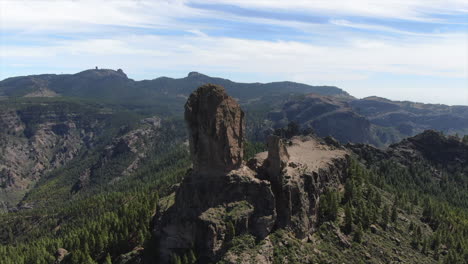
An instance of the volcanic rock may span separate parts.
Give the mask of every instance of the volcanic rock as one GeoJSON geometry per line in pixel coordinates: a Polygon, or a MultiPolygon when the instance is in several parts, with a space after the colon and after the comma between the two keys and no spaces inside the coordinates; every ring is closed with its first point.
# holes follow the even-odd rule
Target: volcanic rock
{"type": "Polygon", "coordinates": [[[268,150],[268,157],[265,164],[271,181],[278,183],[280,182],[279,176],[280,176],[283,170],[287,164],[289,159],[289,155],[286,148],[281,140],[278,136],[272,135],[268,137],[268,144],[267,142],[268,150]]]}
{"type": "Polygon", "coordinates": [[[223,87],[211,84],[207,84],[199,88],[191,94],[185,106],[185,116],[190,132],[189,138],[191,155],[192,156],[194,173],[199,174],[215,174],[221,172],[228,172],[241,167],[243,156],[243,147],[245,126],[244,113],[237,102],[231,97],[227,95],[223,87]]]}
{"type": "Polygon", "coordinates": [[[235,100],[227,95],[222,87],[214,85],[204,85],[197,89],[190,97],[185,107],[185,117],[189,129],[190,149],[193,165],[176,191],[174,204],[164,212],[156,214],[155,223],[155,236],[158,244],[159,263],[168,263],[172,255],[184,255],[190,250],[195,250],[199,263],[209,263],[218,261],[226,254],[233,236],[249,233],[259,240],[268,239],[268,235],[276,229],[281,228],[292,231],[298,239],[306,237],[315,229],[318,207],[319,197],[327,187],[337,188],[347,175],[348,155],[345,150],[330,146],[317,137],[294,137],[285,145],[280,137],[272,136],[268,138],[268,152],[260,153],[246,165],[242,162],[243,152],[244,114],[235,100]]]}

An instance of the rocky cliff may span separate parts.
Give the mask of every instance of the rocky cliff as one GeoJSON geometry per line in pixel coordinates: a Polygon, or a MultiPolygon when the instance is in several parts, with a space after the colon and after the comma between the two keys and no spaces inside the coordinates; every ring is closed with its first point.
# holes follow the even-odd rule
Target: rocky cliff
{"type": "Polygon", "coordinates": [[[213,85],[203,85],[191,95],[186,105],[185,114],[190,136],[190,147],[193,163],[193,169],[189,171],[177,190],[174,204],[166,211],[157,215],[155,221],[155,236],[158,242],[158,253],[162,262],[167,263],[173,254],[184,254],[190,250],[196,250],[200,263],[216,261],[222,258],[229,247],[229,243],[234,236],[247,233],[251,234],[259,240],[266,239],[271,232],[279,228],[290,230],[299,238],[303,238],[314,231],[320,194],[328,187],[338,187],[347,176],[348,154],[344,149],[327,145],[324,141],[314,137],[297,137],[287,142],[273,136],[268,139],[268,152],[258,154],[255,158],[246,163],[242,162],[244,124],[243,113],[238,104],[228,96],[222,87],[213,85]]]}
{"type": "Polygon", "coordinates": [[[97,119],[91,119],[84,122],[83,117],[73,111],[66,113],[48,106],[40,106],[38,107],[28,107],[20,109],[11,108],[1,112],[0,119],[0,200],[12,205],[21,199],[23,194],[33,186],[35,182],[52,170],[62,167],[78,155],[83,146],[91,146],[96,138],[96,131],[103,128],[97,119]]]}
{"type": "Polygon", "coordinates": [[[407,138],[398,143],[391,145],[384,150],[367,145],[361,144],[348,144],[347,147],[357,154],[359,157],[369,163],[373,163],[388,160],[392,160],[405,165],[409,165],[418,162],[423,162],[435,167],[442,167],[450,172],[454,172],[458,170],[466,170],[468,163],[468,145],[459,138],[454,136],[446,136],[439,132],[432,130],[428,130],[415,136],[407,138]]]}
{"type": "Polygon", "coordinates": [[[107,181],[116,180],[120,177],[129,175],[138,168],[140,163],[158,141],[157,137],[160,133],[161,120],[157,117],[143,119],[138,123],[131,126],[130,118],[120,113],[115,113],[108,109],[101,109],[88,105],[84,105],[67,102],[46,102],[34,104],[28,102],[6,103],[0,107],[0,204],[0,211],[14,210],[22,206],[17,204],[24,198],[26,194],[36,187],[40,180],[47,177],[54,178],[64,174],[69,174],[73,179],[65,180],[75,182],[71,192],[76,192],[93,181],[107,181]],[[79,176],[72,175],[69,164],[80,164],[79,176]],[[102,179],[105,171],[112,171],[113,178],[102,179]],[[60,173],[59,169],[65,170],[60,173]]]}
{"type": "Polygon", "coordinates": [[[185,119],[188,125],[190,133],[189,138],[193,162],[194,174],[204,174],[226,172],[239,168],[242,164],[245,125],[244,114],[237,102],[226,94],[221,86],[213,85],[204,85],[191,94],[185,106],[185,119]]]}

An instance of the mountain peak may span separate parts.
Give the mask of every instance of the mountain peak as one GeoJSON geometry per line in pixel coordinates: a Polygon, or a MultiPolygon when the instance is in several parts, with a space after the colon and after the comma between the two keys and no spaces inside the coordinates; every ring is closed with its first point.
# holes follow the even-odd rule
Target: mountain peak
{"type": "Polygon", "coordinates": [[[191,72],[188,72],[190,73],[186,76],[189,77],[193,77],[206,76],[198,72],[194,71],[191,72]]]}
{"type": "Polygon", "coordinates": [[[96,67],[95,69],[91,69],[80,72],[74,75],[78,75],[86,77],[92,77],[96,78],[109,77],[111,76],[116,77],[128,78],[126,74],[124,73],[122,69],[115,70],[111,69],[99,69],[96,67]]]}

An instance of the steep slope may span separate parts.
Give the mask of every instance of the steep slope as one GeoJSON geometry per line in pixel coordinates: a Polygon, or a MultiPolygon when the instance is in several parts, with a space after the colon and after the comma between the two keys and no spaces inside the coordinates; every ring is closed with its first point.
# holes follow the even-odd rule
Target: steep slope
{"type": "Polygon", "coordinates": [[[268,114],[268,119],[274,123],[274,128],[278,128],[286,126],[290,122],[294,122],[300,125],[303,129],[310,128],[318,135],[323,137],[328,136],[332,136],[342,142],[358,142],[375,144],[376,142],[373,138],[371,123],[365,117],[360,115],[353,111],[346,100],[333,97],[322,96],[314,94],[310,94],[301,98],[291,100],[283,105],[282,109],[268,114]]]}
{"type": "Polygon", "coordinates": [[[24,133],[27,122],[33,125],[27,131],[31,138],[44,133],[57,142],[64,141],[74,133],[72,127],[56,129],[43,125],[52,122],[71,122],[87,132],[84,118],[102,126],[106,133],[96,131],[92,149],[83,146],[78,155],[39,179],[22,201],[23,208],[0,214],[0,263],[121,263],[156,263],[157,259],[168,260],[160,263],[205,263],[212,260],[222,263],[426,263],[468,263],[468,187],[466,145],[460,139],[429,131],[384,149],[362,144],[341,145],[331,138],[321,139],[313,135],[281,139],[275,136],[268,137],[267,151],[245,162],[244,150],[253,144],[244,144],[246,117],[235,100],[227,96],[222,88],[207,86],[212,93],[195,93],[186,108],[189,127],[190,157],[186,141],[185,125],[181,121],[128,115],[124,119],[122,113],[107,105],[84,104],[83,112],[68,102],[62,106],[56,100],[18,100],[16,104],[30,102],[23,107],[10,109],[2,120],[9,125],[4,135],[30,140],[24,133]],[[12,118],[32,103],[42,111],[28,111],[30,119],[12,118]],[[67,115],[66,104],[76,110],[73,118],[67,115]],[[45,118],[57,115],[64,112],[65,119],[52,119],[45,118]],[[104,115],[97,123],[91,120],[104,115]]]}
{"type": "Polygon", "coordinates": [[[287,142],[273,135],[268,138],[268,152],[259,154],[245,164],[238,163],[240,135],[229,131],[244,131],[242,119],[230,118],[242,113],[238,105],[223,103],[223,99],[229,99],[220,86],[204,86],[191,95],[186,107],[186,119],[191,132],[191,153],[194,165],[175,192],[172,203],[157,215],[154,228],[158,258],[163,263],[194,263],[194,255],[199,263],[219,262],[224,263],[352,263],[358,262],[381,263],[399,262],[414,263],[436,263],[441,259],[446,263],[464,263],[468,256],[466,212],[468,199],[462,192],[466,186],[466,144],[455,138],[447,138],[438,133],[429,131],[383,150],[367,145],[347,145],[369,167],[366,168],[349,156],[349,151],[331,138],[324,140],[314,137],[294,137],[287,142]],[[434,185],[416,187],[419,177],[432,177],[436,185],[442,170],[456,178],[436,193],[434,185]],[[452,205],[443,205],[442,197],[455,193],[455,199],[449,200],[452,205]],[[452,228],[459,232],[452,237],[444,235],[452,228]],[[430,201],[424,203],[408,186],[430,201]],[[207,111],[199,111],[200,104],[210,106],[207,111]],[[424,166],[415,171],[410,167],[418,163],[424,166]],[[396,162],[396,167],[387,167],[386,162],[396,162]],[[225,158],[220,160],[212,159],[212,155],[225,158]],[[406,183],[411,183],[403,189],[399,186],[406,183]],[[399,178],[397,183],[393,177],[396,173],[399,178]],[[205,163],[209,159],[214,163],[205,163]]]}
{"type": "Polygon", "coordinates": [[[132,110],[161,115],[183,115],[182,106],[192,91],[203,84],[211,83],[223,86],[245,109],[248,126],[247,136],[249,140],[263,141],[270,130],[286,126],[290,121],[294,121],[304,128],[312,128],[320,136],[333,136],[343,143],[351,142],[368,143],[378,146],[385,146],[399,141],[406,137],[413,136],[427,129],[436,129],[448,134],[468,134],[468,106],[452,106],[393,101],[377,97],[369,97],[362,99],[356,99],[337,87],[327,86],[313,86],[291,82],[257,83],[239,83],[220,78],[207,76],[193,71],[183,78],[174,78],[162,77],[151,80],[135,81],[129,78],[122,70],[94,69],[74,74],[48,74],[8,78],[0,82],[0,96],[19,97],[76,97],[94,101],[118,104],[132,110]]]}
{"type": "Polygon", "coordinates": [[[310,128],[323,137],[331,135],[343,143],[351,142],[372,144],[378,146],[385,146],[399,141],[407,137],[416,135],[427,129],[435,129],[450,134],[458,134],[463,135],[468,133],[468,106],[456,106],[436,105],[407,102],[396,102],[381,98],[371,97],[358,100],[312,94],[289,99],[277,109],[268,113],[267,120],[271,121],[274,129],[284,127],[290,122],[295,122],[303,129],[310,128]]]}
{"type": "Polygon", "coordinates": [[[103,112],[94,112],[95,109],[80,104],[52,102],[53,103],[33,104],[23,103],[3,105],[0,117],[1,130],[0,137],[0,158],[1,162],[0,169],[1,200],[12,206],[21,199],[25,192],[31,189],[38,180],[55,169],[61,168],[85,149],[93,147],[100,138],[105,130],[110,128],[101,120],[110,119],[112,114],[103,112]]]}
{"type": "Polygon", "coordinates": [[[289,143],[290,147],[286,148],[281,140],[274,136],[270,137],[268,144],[269,149],[268,154],[261,154],[247,165],[242,163],[243,141],[245,126],[242,111],[237,103],[227,95],[222,87],[213,85],[200,86],[190,97],[186,105],[186,118],[190,131],[190,146],[193,163],[193,170],[189,172],[175,194],[175,203],[157,219],[155,228],[159,257],[164,263],[168,263],[173,254],[185,255],[191,250],[195,250],[201,263],[219,260],[229,247],[235,232],[241,234],[250,234],[260,240],[266,239],[271,232],[279,228],[289,230],[302,239],[314,231],[318,216],[317,211],[318,197],[324,192],[326,187],[335,187],[344,182],[347,173],[348,157],[345,151],[329,147],[316,138],[295,138],[289,143]]]}
{"type": "Polygon", "coordinates": [[[428,129],[433,129],[441,131],[448,134],[453,134],[457,133],[461,135],[468,134],[468,106],[450,106],[438,104],[425,104],[406,101],[392,101],[387,99],[376,97],[368,97],[363,99],[351,101],[350,104],[355,111],[369,119],[372,124],[386,128],[394,128],[404,137],[413,136],[428,129]]]}
{"type": "Polygon", "coordinates": [[[352,149],[369,167],[375,169],[379,174],[388,176],[381,184],[389,184],[397,186],[402,190],[408,190],[417,191],[425,195],[432,195],[455,206],[463,208],[468,208],[468,192],[466,192],[468,185],[468,145],[459,138],[452,136],[445,136],[439,132],[433,131],[426,131],[422,133],[390,146],[386,150],[377,149],[373,147],[360,144],[349,144],[348,148],[352,149]]]}
{"type": "MultiPolygon", "coordinates": [[[[138,168],[140,164],[160,143],[162,132],[167,129],[162,127],[162,120],[158,117],[144,117],[121,109],[75,101],[39,100],[31,101],[27,100],[4,101],[0,117],[0,200],[2,204],[2,211],[33,206],[43,200],[53,200],[73,192],[77,192],[89,185],[113,180],[114,181],[131,174],[138,168]],[[48,197],[42,197],[45,190],[49,191],[48,197]],[[57,187],[51,190],[52,185],[57,187]],[[22,200],[21,204],[16,204],[22,200]]],[[[183,137],[185,130],[170,133],[183,137]]],[[[176,122],[163,123],[172,127],[176,122]]]]}

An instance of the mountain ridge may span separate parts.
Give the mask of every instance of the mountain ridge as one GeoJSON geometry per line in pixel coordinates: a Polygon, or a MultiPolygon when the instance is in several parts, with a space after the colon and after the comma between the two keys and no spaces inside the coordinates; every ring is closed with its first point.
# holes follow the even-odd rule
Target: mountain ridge
{"type": "MultiPolygon", "coordinates": [[[[64,96],[78,96],[63,89],[63,85],[70,84],[70,81],[81,82],[92,80],[97,81],[109,81],[111,77],[114,85],[120,86],[124,84],[131,88],[141,89],[144,93],[148,89],[170,93],[172,90],[168,88],[174,88],[172,92],[179,93],[181,92],[187,95],[191,93],[195,88],[205,83],[213,83],[225,86],[226,90],[231,90],[235,86],[239,89],[244,89],[248,88],[262,89],[260,94],[265,95],[265,89],[268,88],[270,92],[280,92],[279,85],[283,90],[285,87],[292,92],[296,91],[301,92],[317,92],[323,94],[349,96],[349,94],[341,89],[333,86],[315,86],[292,82],[249,83],[234,82],[230,80],[217,77],[211,77],[198,72],[190,72],[186,77],[178,78],[172,78],[163,76],[148,80],[136,81],[127,77],[127,76],[120,68],[116,71],[109,69],[90,69],[73,74],[46,74],[11,77],[0,81],[0,92],[7,96],[24,96],[23,92],[13,91],[17,88],[16,84],[24,85],[24,82],[30,81],[29,89],[37,89],[41,86],[35,85],[34,81],[42,81],[41,85],[50,85],[47,87],[58,93],[62,92],[64,96]],[[186,81],[190,81],[196,84],[186,84],[186,81]]],[[[86,93],[80,96],[90,97],[86,93]]],[[[238,92],[236,97],[243,97],[238,92]]]]}

